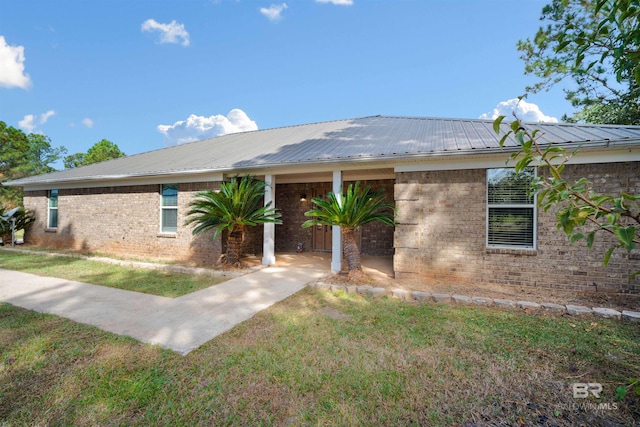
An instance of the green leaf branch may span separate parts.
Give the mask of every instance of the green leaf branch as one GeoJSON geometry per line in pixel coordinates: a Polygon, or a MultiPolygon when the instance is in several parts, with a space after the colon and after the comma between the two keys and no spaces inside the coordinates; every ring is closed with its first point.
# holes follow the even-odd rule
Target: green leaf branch
{"type": "MultiPolygon", "coordinates": [[[[509,129],[501,138],[499,144],[502,149],[508,138],[512,137],[520,147],[511,154],[508,161],[514,161],[516,172],[520,172],[529,166],[537,166],[543,170],[532,182],[531,191],[538,194],[538,205],[546,212],[554,206],[558,229],[563,231],[568,237],[571,244],[584,239],[589,249],[593,248],[597,233],[605,233],[614,237],[614,243],[605,252],[603,261],[606,266],[615,250],[620,249],[631,251],[640,243],[640,194],[621,193],[617,195],[599,194],[593,191],[591,182],[584,177],[571,182],[563,178],[563,172],[567,163],[577,154],[581,147],[568,151],[565,147],[554,144],[542,144],[540,140],[541,134],[538,129],[529,130],[516,116],[514,121],[509,124],[509,129]]],[[[503,133],[503,121],[506,116],[499,116],[493,123],[494,130],[498,135],[503,133]]],[[[639,270],[631,276],[640,274],[639,270]]]]}

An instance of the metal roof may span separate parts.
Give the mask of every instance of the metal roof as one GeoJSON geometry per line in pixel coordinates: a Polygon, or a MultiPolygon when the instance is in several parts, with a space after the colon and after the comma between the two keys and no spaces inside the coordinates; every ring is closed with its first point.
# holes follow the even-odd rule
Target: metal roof
{"type": "MultiPolygon", "coordinates": [[[[499,151],[500,136],[493,131],[493,120],[483,120],[411,117],[372,116],[231,134],[209,139],[165,148],[82,167],[6,182],[5,185],[22,186],[42,184],[204,172],[227,172],[237,170],[263,169],[278,166],[331,163],[346,163],[365,160],[372,161],[448,155],[479,154],[499,151]]],[[[541,130],[540,142],[544,144],[552,142],[568,145],[586,144],[590,145],[627,144],[640,145],[640,126],[534,123],[530,125],[541,130]]],[[[518,146],[513,138],[505,142],[505,150],[514,149],[518,146]]],[[[509,124],[503,123],[502,128],[507,132],[509,124]]]]}

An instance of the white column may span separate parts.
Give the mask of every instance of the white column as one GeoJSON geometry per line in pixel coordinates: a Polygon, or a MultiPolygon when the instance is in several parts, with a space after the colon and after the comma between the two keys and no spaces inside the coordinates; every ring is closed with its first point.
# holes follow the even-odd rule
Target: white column
{"type": "MultiPolygon", "coordinates": [[[[264,224],[263,251],[262,265],[272,265],[276,263],[275,254],[275,224],[271,223],[264,224]]],[[[271,201],[271,208],[275,208],[275,184],[276,186],[275,176],[271,175],[265,175],[265,184],[266,182],[264,201],[265,205],[271,201]]]]}
{"type": "MultiPolygon", "coordinates": [[[[337,226],[332,226],[332,253],[331,270],[335,272],[341,271],[342,265],[342,248],[341,229],[337,226]]],[[[331,189],[340,203],[342,200],[342,190],[343,182],[342,171],[333,171],[333,189],[331,189]]]]}

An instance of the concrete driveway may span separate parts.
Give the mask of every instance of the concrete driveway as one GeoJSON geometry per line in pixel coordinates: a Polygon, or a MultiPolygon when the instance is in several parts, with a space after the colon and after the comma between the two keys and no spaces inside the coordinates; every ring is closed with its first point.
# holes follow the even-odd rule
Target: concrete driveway
{"type": "Polygon", "coordinates": [[[110,332],[130,336],[143,342],[163,346],[184,355],[266,308],[304,288],[306,284],[323,276],[328,271],[313,265],[300,266],[275,266],[266,268],[178,298],[168,298],[50,277],[43,277],[21,272],[0,269],[0,301],[39,312],[54,314],[82,323],[93,325],[110,332]]]}

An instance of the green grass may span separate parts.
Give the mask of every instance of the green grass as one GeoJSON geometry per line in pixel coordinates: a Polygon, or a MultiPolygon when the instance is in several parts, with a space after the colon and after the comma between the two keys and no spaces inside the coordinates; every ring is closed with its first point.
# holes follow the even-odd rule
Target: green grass
{"type": "Polygon", "coordinates": [[[27,272],[43,276],[49,276],[78,281],[116,288],[168,297],[177,297],[221,283],[228,279],[223,277],[215,277],[207,275],[195,275],[140,269],[116,265],[74,257],[63,257],[4,251],[0,251],[0,268],[27,272]]]}
{"type": "Polygon", "coordinates": [[[39,252],[48,254],[59,255],[59,254],[79,257],[94,258],[102,257],[107,258],[125,261],[137,262],[160,263],[168,265],[180,265],[181,263],[177,261],[159,258],[145,257],[131,255],[127,255],[111,253],[105,253],[98,251],[79,249],[55,248],[43,246],[34,246],[29,245],[17,247],[20,250],[27,250],[31,252],[39,252]]]}
{"type": "Polygon", "coordinates": [[[616,321],[555,317],[484,308],[410,303],[392,299],[369,300],[352,294],[333,294],[307,289],[264,311],[184,357],[177,354],[53,316],[36,313],[0,304],[0,418],[7,425],[488,425],[601,425],[615,421],[631,426],[640,413],[640,398],[631,392],[621,403],[614,400],[615,388],[640,374],[640,330],[637,325],[616,321]],[[617,402],[617,411],[597,411],[576,409],[571,389],[572,382],[601,382],[605,392],[599,402],[617,402]]]}

